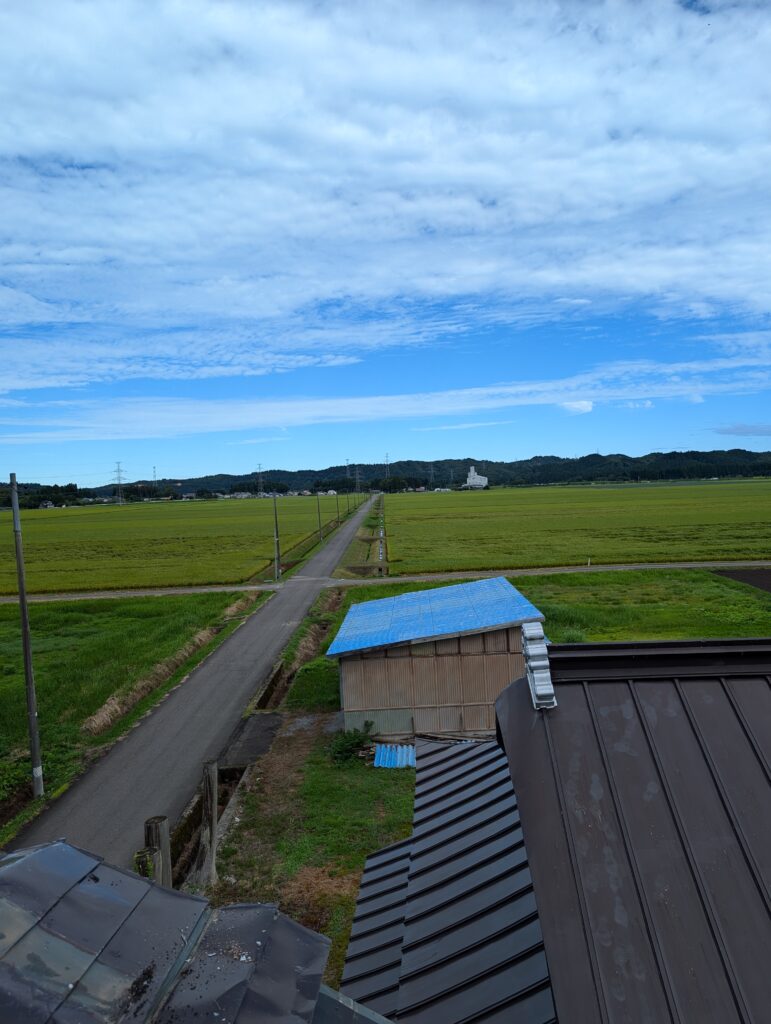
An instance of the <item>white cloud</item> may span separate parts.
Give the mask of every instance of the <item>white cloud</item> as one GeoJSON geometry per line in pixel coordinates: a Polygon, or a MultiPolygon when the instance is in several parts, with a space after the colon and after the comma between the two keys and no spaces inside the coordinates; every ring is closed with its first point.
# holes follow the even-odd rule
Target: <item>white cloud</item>
{"type": "Polygon", "coordinates": [[[715,428],[715,432],[722,435],[746,437],[771,437],[771,423],[767,424],[736,424],[715,428]]]}
{"type": "Polygon", "coordinates": [[[413,427],[412,431],[417,432],[450,431],[496,427],[513,424],[514,420],[492,420],[494,421],[468,422],[457,424],[448,424],[426,427],[413,427]]]}
{"type": "Polygon", "coordinates": [[[634,400],[622,403],[626,408],[635,409],[649,409],[654,407],[654,403],[648,399],[638,401],[634,400]]]}
{"type": "Polygon", "coordinates": [[[315,398],[199,400],[169,397],[57,403],[26,404],[23,413],[0,415],[0,441],[11,444],[109,439],[180,437],[219,432],[286,428],[328,423],[369,422],[460,416],[518,407],[554,406],[576,413],[589,412],[597,403],[670,399],[690,401],[696,390],[705,395],[758,393],[771,387],[771,367],[750,356],[737,356],[671,364],[645,360],[610,363],[573,376],[548,380],[528,380],[429,392],[315,398]]]}
{"type": "Polygon", "coordinates": [[[0,145],[2,209],[0,318],[15,331],[2,346],[5,388],[79,385],[122,377],[174,379],[261,374],[334,363],[371,348],[418,343],[467,326],[466,303],[499,319],[562,317],[643,297],[663,315],[716,316],[722,309],[751,315],[771,313],[771,209],[765,199],[771,150],[765,117],[771,103],[771,9],[758,3],[711,4],[708,18],[675,2],[564,2],[408,4],[403,0],[372,4],[118,0],[98,8],[75,0],[29,0],[0,11],[0,145]]]}

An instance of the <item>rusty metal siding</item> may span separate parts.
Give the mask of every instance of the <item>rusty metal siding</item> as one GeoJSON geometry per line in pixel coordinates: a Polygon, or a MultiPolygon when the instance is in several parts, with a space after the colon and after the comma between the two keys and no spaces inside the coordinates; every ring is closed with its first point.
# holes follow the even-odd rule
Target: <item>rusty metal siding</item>
{"type": "Polygon", "coordinates": [[[345,713],[365,713],[375,724],[376,733],[383,736],[402,735],[411,731],[405,724],[407,712],[417,732],[447,734],[491,732],[495,729],[494,702],[505,687],[526,673],[519,627],[443,640],[399,645],[361,655],[341,658],[341,689],[345,713]],[[399,726],[392,732],[394,721],[399,726]],[[390,712],[400,712],[395,718],[390,712]]]}
{"type": "Polygon", "coordinates": [[[521,627],[512,627],[507,630],[508,640],[508,647],[509,651],[522,654],[522,632],[521,627]]]}
{"type": "Polygon", "coordinates": [[[389,659],[383,662],[385,669],[387,684],[382,693],[384,706],[392,708],[404,708],[413,706],[412,662],[411,658],[400,658],[396,659],[389,659]]]}
{"type": "Polygon", "coordinates": [[[483,634],[484,649],[486,653],[502,653],[508,651],[508,639],[506,630],[499,630],[483,634]]]}
{"type": "Polygon", "coordinates": [[[507,654],[502,656],[492,657],[488,656],[483,659],[484,679],[484,698],[492,705],[505,687],[513,681],[509,669],[509,659],[507,654]]]}
{"type": "Polygon", "coordinates": [[[461,654],[476,654],[484,652],[484,637],[480,634],[463,636],[459,638],[461,654]]]}
{"type": "Polygon", "coordinates": [[[485,658],[481,655],[471,655],[461,658],[462,686],[463,700],[464,704],[476,703],[486,699],[484,688],[485,668],[485,658]]]}
{"type": "Polygon", "coordinates": [[[397,658],[408,658],[410,655],[410,647],[406,644],[401,645],[396,645],[385,650],[385,656],[390,659],[397,658]]]}

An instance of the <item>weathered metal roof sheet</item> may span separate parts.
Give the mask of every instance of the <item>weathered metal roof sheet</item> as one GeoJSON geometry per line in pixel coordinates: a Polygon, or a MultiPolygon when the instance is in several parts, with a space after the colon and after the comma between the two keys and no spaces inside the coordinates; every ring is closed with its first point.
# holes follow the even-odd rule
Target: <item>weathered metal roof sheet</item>
{"type": "Polygon", "coordinates": [[[558,1013],[577,1024],[629,1022],[758,1022],[767,1019],[771,1000],[771,974],[767,968],[771,934],[771,641],[720,641],[691,643],[562,645],[548,650],[558,707],[545,711],[533,710],[525,679],[510,686],[497,701],[498,719],[519,801],[558,1013]]]}
{"type": "Polygon", "coordinates": [[[516,802],[504,754],[496,743],[419,741],[417,749],[417,780],[413,837],[369,857],[362,882],[341,988],[349,995],[398,1021],[452,1024],[462,1021],[505,1021],[511,1024],[544,1024],[555,1019],[544,951],[516,802]]]}
{"type": "Polygon", "coordinates": [[[544,616],[503,576],[391,597],[353,605],[349,610],[337,635],[326,653],[332,656],[394,645],[482,632],[520,624],[525,621],[542,620],[544,616]]]}
{"type": "Polygon", "coordinates": [[[376,1020],[346,999],[318,998],[330,941],[293,922],[271,905],[240,905],[212,910],[205,900],[160,887],[136,875],[101,863],[101,859],[60,841],[0,856],[0,1021],[49,1024],[118,1024],[123,1021],[180,1024],[214,1018],[234,1024],[348,1022],[376,1020]]]}

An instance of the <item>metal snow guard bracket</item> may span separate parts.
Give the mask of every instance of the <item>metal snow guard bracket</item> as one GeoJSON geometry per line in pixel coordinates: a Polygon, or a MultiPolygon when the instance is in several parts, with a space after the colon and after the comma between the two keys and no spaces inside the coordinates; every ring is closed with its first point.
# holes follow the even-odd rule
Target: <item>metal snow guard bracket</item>
{"type": "Polygon", "coordinates": [[[551,677],[546,642],[541,622],[531,621],[522,624],[523,653],[525,657],[527,678],[530,689],[532,702],[535,709],[544,709],[556,707],[557,703],[551,677]]]}

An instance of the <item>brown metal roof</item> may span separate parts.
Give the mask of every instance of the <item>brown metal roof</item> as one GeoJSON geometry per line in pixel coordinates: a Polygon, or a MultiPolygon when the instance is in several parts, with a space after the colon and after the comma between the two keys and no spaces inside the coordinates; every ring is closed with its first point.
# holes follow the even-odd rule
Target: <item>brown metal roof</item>
{"type": "Polygon", "coordinates": [[[525,679],[504,690],[497,704],[498,720],[518,798],[558,1014],[570,1022],[672,1022],[725,1024],[768,1021],[771,1004],[771,898],[771,641],[731,641],[690,643],[564,645],[550,647],[549,661],[558,707],[535,712],[525,679]]]}
{"type": "Polygon", "coordinates": [[[418,742],[414,830],[411,839],[382,850],[368,859],[361,887],[341,991],[395,1020],[430,1024],[479,1021],[513,1024],[545,1024],[556,1020],[542,938],[515,797],[505,756],[495,742],[418,742]]]}

